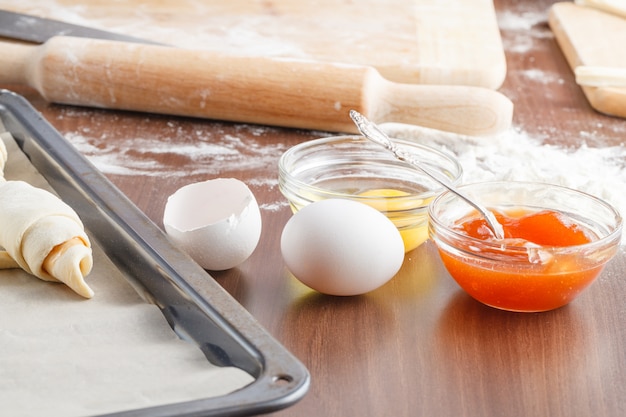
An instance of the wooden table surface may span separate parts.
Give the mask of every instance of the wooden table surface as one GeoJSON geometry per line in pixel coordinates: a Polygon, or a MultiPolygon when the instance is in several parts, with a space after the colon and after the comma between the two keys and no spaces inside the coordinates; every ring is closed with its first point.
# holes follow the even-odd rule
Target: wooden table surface
{"type": "MultiPolygon", "coordinates": [[[[279,246],[280,234],[291,213],[277,186],[277,160],[288,147],[326,133],[90,109],[46,104],[34,91],[18,86],[5,86],[27,97],[53,125],[93,161],[106,175],[160,227],[166,198],[182,185],[215,177],[235,177],[247,182],[262,208],[263,230],[260,243],[252,257],[238,268],[210,274],[309,368],[312,378],[311,390],[301,402],[275,414],[281,416],[626,416],[626,254],[622,249],[593,286],[570,305],[552,312],[532,314],[509,313],[485,307],[467,296],[445,272],[430,242],[408,254],[400,274],[382,288],[363,296],[340,298],[315,294],[291,277],[284,267],[279,246]]],[[[581,145],[581,132],[594,132],[585,138],[589,146],[622,144],[625,120],[604,116],[593,111],[585,100],[546,22],[550,1],[497,0],[496,6],[508,63],[508,75],[501,91],[515,102],[514,126],[530,134],[544,137],[548,143],[571,146],[581,145]]]]}

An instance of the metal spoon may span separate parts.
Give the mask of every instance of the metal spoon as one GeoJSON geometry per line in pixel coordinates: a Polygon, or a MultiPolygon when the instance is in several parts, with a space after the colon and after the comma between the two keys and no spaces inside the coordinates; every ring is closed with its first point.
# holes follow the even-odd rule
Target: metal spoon
{"type": "Polygon", "coordinates": [[[419,170],[450,191],[462,199],[477,210],[486,221],[489,228],[497,239],[504,239],[504,233],[502,225],[498,222],[493,213],[484,207],[477,203],[455,188],[446,180],[441,177],[438,173],[434,172],[418,163],[409,152],[406,152],[396,146],[390,138],[375,124],[355,110],[350,110],[350,116],[363,136],[368,139],[392,152],[397,159],[407,163],[413,167],[419,170]]]}

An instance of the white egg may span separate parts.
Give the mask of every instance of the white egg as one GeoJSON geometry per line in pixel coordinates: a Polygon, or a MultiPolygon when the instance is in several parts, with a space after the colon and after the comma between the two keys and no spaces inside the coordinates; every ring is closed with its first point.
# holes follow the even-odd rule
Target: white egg
{"type": "Polygon", "coordinates": [[[375,289],[389,281],[400,269],[404,258],[404,245],[401,235],[393,223],[384,215],[375,209],[362,203],[343,199],[328,199],[309,204],[296,213],[286,224],[281,237],[281,250],[286,266],[296,278],[306,285],[322,293],[342,296],[362,294],[375,289]]]}
{"type": "Polygon", "coordinates": [[[244,261],[253,253],[260,239],[262,225],[260,212],[256,199],[245,183],[233,178],[220,178],[186,185],[178,190],[168,198],[164,211],[163,222],[167,234],[203,268],[214,271],[229,269],[238,265],[244,261]]]}

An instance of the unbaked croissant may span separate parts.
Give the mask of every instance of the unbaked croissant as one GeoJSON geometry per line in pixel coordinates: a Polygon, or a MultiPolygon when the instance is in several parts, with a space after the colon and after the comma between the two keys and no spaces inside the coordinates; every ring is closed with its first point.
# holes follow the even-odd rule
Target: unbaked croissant
{"type": "MultiPolygon", "coordinates": [[[[94,294],[92,290],[85,282],[84,277],[92,270],[92,254],[90,242],[80,219],[73,209],[50,192],[34,187],[23,181],[6,181],[2,175],[0,179],[0,244],[4,249],[0,254],[0,268],[12,268],[19,267],[43,280],[63,282],[78,294],[86,298],[91,298],[94,294]]],[[[0,172],[3,172],[7,154],[4,142],[0,140],[0,172]]]]}

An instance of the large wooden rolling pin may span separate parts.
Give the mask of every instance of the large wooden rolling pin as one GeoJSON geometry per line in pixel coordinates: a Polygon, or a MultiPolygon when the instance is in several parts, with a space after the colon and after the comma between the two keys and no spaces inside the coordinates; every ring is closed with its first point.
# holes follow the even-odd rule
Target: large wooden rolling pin
{"type": "Polygon", "coordinates": [[[33,87],[48,101],[66,104],[137,111],[290,127],[345,132],[357,132],[348,114],[350,109],[355,109],[376,123],[393,122],[412,124],[469,135],[490,135],[506,129],[511,125],[513,109],[511,101],[499,92],[480,87],[400,84],[387,81],[372,67],[284,59],[232,56],[212,52],[139,44],[60,36],[52,38],[42,45],[0,42],[0,83],[21,83],[33,87]]]}

